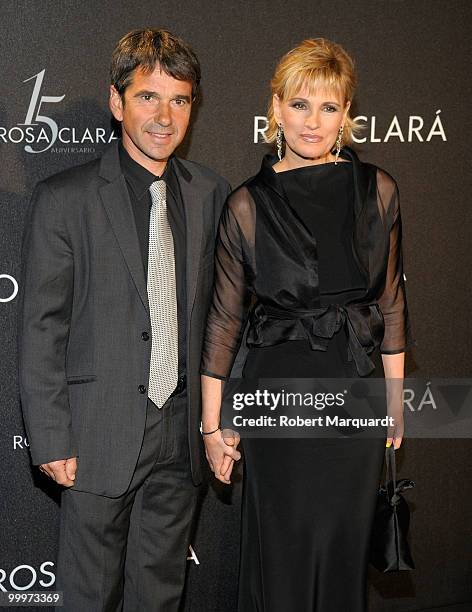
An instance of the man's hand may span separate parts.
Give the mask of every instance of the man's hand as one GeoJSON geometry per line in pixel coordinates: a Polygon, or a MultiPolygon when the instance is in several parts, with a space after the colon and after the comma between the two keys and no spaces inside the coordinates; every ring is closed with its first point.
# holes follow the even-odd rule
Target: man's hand
{"type": "Polygon", "coordinates": [[[67,459],[54,461],[40,465],[39,469],[59,484],[66,487],[72,487],[74,484],[77,467],[77,457],[73,457],[67,459]]]}
{"type": "Polygon", "coordinates": [[[206,457],[209,463],[211,469],[217,479],[226,484],[230,484],[230,477],[234,463],[241,458],[241,453],[236,450],[241,438],[238,433],[230,430],[217,430],[216,432],[204,437],[205,449],[206,457]]]}

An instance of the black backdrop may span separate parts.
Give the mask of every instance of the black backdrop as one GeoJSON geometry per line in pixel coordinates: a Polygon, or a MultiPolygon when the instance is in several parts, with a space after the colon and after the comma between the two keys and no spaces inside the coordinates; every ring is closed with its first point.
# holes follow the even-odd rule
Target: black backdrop
{"type": "MultiPolygon", "coordinates": [[[[203,66],[202,97],[181,154],[212,167],[236,185],[257,170],[268,147],[255,137],[256,127],[263,127],[268,93],[268,83],[278,57],[306,37],[326,36],[344,45],[356,60],[360,81],[353,112],[366,123],[365,138],[355,146],[361,157],[388,170],[399,183],[404,227],[404,253],[410,314],[418,346],[408,358],[408,374],[417,377],[471,377],[471,325],[467,310],[471,303],[470,186],[466,165],[470,133],[469,108],[471,95],[469,38],[472,13],[470,1],[404,0],[315,1],[165,1],[117,2],[112,0],[58,1],[2,1],[0,33],[0,126],[1,176],[0,313],[1,346],[0,377],[2,426],[0,432],[1,489],[0,590],[29,586],[29,590],[53,589],[58,513],[58,491],[31,470],[18,401],[16,374],[16,285],[19,274],[19,250],[25,210],[34,184],[40,179],[101,154],[112,129],[107,104],[109,58],[115,42],[130,29],[147,26],[166,27],[193,44],[203,66]]],[[[399,455],[401,473],[416,480],[417,486],[408,496],[413,510],[411,540],[417,570],[385,576],[370,570],[371,611],[419,610],[461,602],[472,603],[471,470],[471,440],[405,440],[399,455]]],[[[204,495],[189,562],[186,610],[209,612],[234,611],[237,565],[240,482],[231,489],[210,488],[204,495]]]]}

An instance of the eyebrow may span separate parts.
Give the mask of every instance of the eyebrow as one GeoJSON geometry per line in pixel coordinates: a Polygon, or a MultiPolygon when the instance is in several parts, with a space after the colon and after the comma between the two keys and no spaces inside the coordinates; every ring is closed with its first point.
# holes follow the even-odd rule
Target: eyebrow
{"type": "MultiPolygon", "coordinates": [[[[305,98],[297,96],[295,96],[289,99],[292,101],[294,100],[298,100],[309,103],[309,100],[305,98]]],[[[341,105],[339,102],[331,101],[323,101],[322,104],[328,104],[340,106],[341,105]]]]}
{"type": "MultiPolygon", "coordinates": [[[[154,91],[146,90],[141,90],[136,93],[133,97],[136,98],[145,95],[160,97],[159,93],[154,91]]],[[[173,99],[177,98],[189,102],[191,101],[191,97],[185,94],[174,94],[174,95],[170,97],[173,99]]]]}

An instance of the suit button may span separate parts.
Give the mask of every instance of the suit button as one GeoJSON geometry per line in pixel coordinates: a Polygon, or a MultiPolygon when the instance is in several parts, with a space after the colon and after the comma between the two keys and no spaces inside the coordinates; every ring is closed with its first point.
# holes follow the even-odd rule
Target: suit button
{"type": "Polygon", "coordinates": [[[143,341],[148,341],[150,337],[148,333],[149,332],[143,331],[145,332],[142,332],[141,336],[143,341]]]}
{"type": "Polygon", "coordinates": [[[146,391],[146,387],[143,385],[139,385],[138,387],[138,391],[142,394],[144,394],[146,391]]]}
{"type": "Polygon", "coordinates": [[[183,391],[186,385],[186,375],[182,375],[178,380],[178,386],[177,384],[178,390],[179,392],[183,391]]]}

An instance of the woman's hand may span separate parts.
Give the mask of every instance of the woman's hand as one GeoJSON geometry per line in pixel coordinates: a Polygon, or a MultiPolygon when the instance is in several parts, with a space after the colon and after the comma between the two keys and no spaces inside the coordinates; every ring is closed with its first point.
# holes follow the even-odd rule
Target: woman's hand
{"type": "Polygon", "coordinates": [[[394,417],[395,424],[393,426],[389,426],[387,436],[386,447],[389,447],[393,444],[396,451],[401,445],[404,433],[404,420],[403,415],[394,417]]]}
{"type": "Polygon", "coordinates": [[[218,430],[212,434],[204,436],[205,451],[208,462],[212,471],[217,479],[226,484],[230,484],[230,477],[234,463],[241,458],[241,453],[237,451],[237,447],[240,441],[240,437],[238,433],[231,430],[218,430]]]}
{"type": "Polygon", "coordinates": [[[404,431],[404,402],[403,393],[404,371],[404,353],[399,353],[390,355],[386,354],[382,355],[383,366],[385,375],[386,391],[387,415],[393,420],[393,425],[388,427],[387,436],[386,447],[390,447],[393,442],[395,450],[399,448],[402,442],[404,431]]]}

